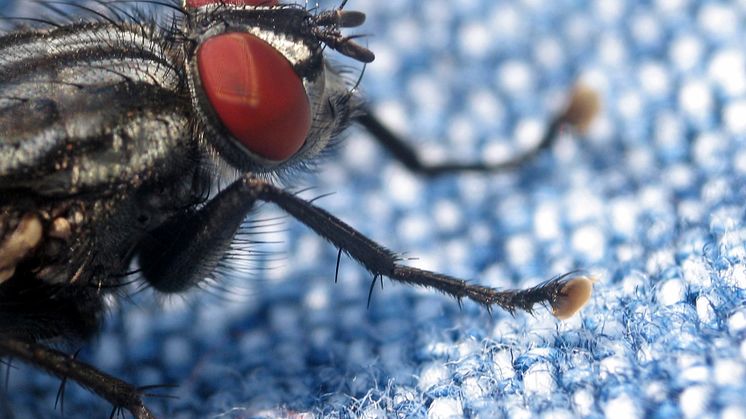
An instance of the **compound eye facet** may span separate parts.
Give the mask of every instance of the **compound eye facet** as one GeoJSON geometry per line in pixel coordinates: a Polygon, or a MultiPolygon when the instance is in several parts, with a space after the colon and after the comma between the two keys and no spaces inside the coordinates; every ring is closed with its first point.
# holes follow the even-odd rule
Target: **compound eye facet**
{"type": "Polygon", "coordinates": [[[295,154],[303,145],[311,125],[311,116],[309,100],[302,82],[287,59],[268,43],[248,33],[228,33],[213,37],[202,43],[197,54],[197,64],[202,87],[217,116],[232,135],[252,153],[273,161],[283,161],[295,154]]]}
{"type": "Polygon", "coordinates": [[[206,5],[213,4],[227,4],[236,5],[259,6],[276,6],[279,2],[276,0],[186,0],[186,8],[198,8],[206,5]]]}

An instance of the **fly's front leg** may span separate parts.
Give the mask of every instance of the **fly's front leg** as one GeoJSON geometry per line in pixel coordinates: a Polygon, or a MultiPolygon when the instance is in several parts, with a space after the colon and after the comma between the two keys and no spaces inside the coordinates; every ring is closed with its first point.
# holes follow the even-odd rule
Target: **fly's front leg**
{"type": "Polygon", "coordinates": [[[363,113],[356,117],[356,121],[366,129],[374,138],[378,142],[411,171],[428,176],[435,176],[460,172],[496,172],[513,169],[536,157],[540,152],[550,147],[560,135],[562,127],[567,126],[572,127],[580,132],[585,131],[600,107],[599,99],[595,91],[579,84],[573,90],[567,105],[561,112],[552,119],[538,144],[531,149],[507,161],[498,163],[478,162],[467,163],[455,162],[446,162],[431,164],[422,160],[412,145],[389,129],[374,115],[370,109],[363,109],[363,113]]]}
{"type": "Polygon", "coordinates": [[[489,308],[497,306],[511,312],[518,310],[531,312],[536,304],[548,304],[552,309],[554,315],[561,319],[569,318],[582,307],[590,297],[593,279],[582,275],[567,274],[528,289],[520,290],[501,290],[470,284],[463,280],[445,275],[402,265],[399,258],[395,253],[371,240],[328,212],[271,184],[247,174],[221,193],[203,209],[180,221],[182,226],[174,224],[164,228],[171,234],[180,233],[172,237],[172,242],[165,242],[160,254],[154,252],[146,253],[153,263],[142,267],[147,277],[159,289],[182,289],[200,280],[206,268],[212,265],[225,248],[245,215],[257,199],[274,203],[360,263],[375,276],[385,276],[397,281],[409,284],[430,287],[459,299],[468,298],[489,308]],[[151,276],[158,263],[162,263],[161,277],[151,276]],[[167,278],[167,283],[158,283],[167,278]]]}
{"type": "Polygon", "coordinates": [[[510,312],[520,310],[531,312],[536,304],[548,304],[559,319],[569,318],[586,303],[591,293],[592,279],[582,275],[564,275],[531,288],[522,290],[501,290],[470,284],[463,280],[438,273],[402,265],[398,256],[390,250],[376,243],[326,211],[271,184],[256,178],[249,174],[232,184],[199,210],[185,212],[173,218],[151,233],[141,245],[139,260],[143,275],[152,286],[162,292],[181,292],[199,283],[211,273],[230,244],[241,223],[257,200],[274,203],[360,263],[375,276],[385,276],[406,284],[430,287],[459,299],[467,298],[488,307],[498,306],[510,312]]]}

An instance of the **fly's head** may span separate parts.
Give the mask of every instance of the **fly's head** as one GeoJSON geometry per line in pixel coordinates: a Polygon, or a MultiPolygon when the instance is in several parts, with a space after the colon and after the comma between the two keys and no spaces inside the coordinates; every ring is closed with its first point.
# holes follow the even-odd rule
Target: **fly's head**
{"type": "Polygon", "coordinates": [[[336,10],[313,14],[299,6],[279,5],[275,0],[185,0],[188,36],[192,42],[187,55],[190,89],[194,108],[207,139],[222,158],[232,166],[243,172],[265,173],[295,166],[319,154],[346,125],[357,100],[342,76],[328,64],[323,55],[324,48],[329,47],[356,60],[367,63],[374,59],[371,52],[340,33],[341,28],[360,26],[365,19],[362,13],[336,10]]]}

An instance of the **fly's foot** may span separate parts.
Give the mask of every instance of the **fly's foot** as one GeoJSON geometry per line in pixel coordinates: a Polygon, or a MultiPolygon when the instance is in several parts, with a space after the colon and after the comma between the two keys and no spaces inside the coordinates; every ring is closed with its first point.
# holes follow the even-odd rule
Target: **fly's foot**
{"type": "Polygon", "coordinates": [[[564,110],[559,116],[559,120],[564,123],[568,124],[581,134],[586,133],[588,128],[599,112],[601,107],[601,100],[597,91],[586,85],[579,83],[571,91],[569,100],[564,110]]]}
{"type": "Polygon", "coordinates": [[[593,287],[596,278],[592,276],[578,276],[570,279],[561,287],[557,295],[550,302],[553,315],[560,320],[565,320],[571,317],[587,304],[591,296],[593,287]]]}

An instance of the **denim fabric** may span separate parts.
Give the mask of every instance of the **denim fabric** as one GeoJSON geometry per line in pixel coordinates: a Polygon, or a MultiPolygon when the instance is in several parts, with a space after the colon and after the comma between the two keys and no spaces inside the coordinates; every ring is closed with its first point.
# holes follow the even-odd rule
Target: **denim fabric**
{"type": "MultiPolygon", "coordinates": [[[[381,243],[412,258],[408,263],[497,287],[525,287],[573,269],[585,269],[600,277],[589,305],[576,317],[561,323],[542,308],[533,315],[492,313],[468,301],[462,305],[431,290],[405,287],[386,280],[383,291],[377,286],[366,310],[370,276],[353,261],[342,257],[338,284],[333,284],[337,250],[268,204],[251,217],[265,245],[236,245],[237,258],[217,276],[228,292],[212,288],[159,302],[147,292],[135,297],[136,304],[114,301],[104,333],[81,352],[82,359],[135,384],[177,383],[176,400],[146,399],[159,416],[173,418],[210,417],[535,417],[746,417],[746,146],[746,2],[667,0],[534,1],[353,0],[345,7],[366,12],[369,21],[358,31],[378,59],[366,68],[360,87],[379,116],[414,144],[425,159],[504,159],[532,145],[578,79],[601,94],[604,109],[584,136],[568,131],[555,146],[516,171],[491,175],[466,174],[427,180],[410,174],[361,131],[353,128],[344,145],[312,175],[285,180],[309,199],[330,192],[336,193],[315,202],[381,243]]],[[[8,399],[16,418],[61,416],[52,408],[59,381],[23,365],[10,371],[8,399]]],[[[65,417],[102,417],[110,408],[87,392],[69,383],[65,400],[65,417]]],[[[360,66],[345,61],[353,81],[360,75],[360,66]]]]}

